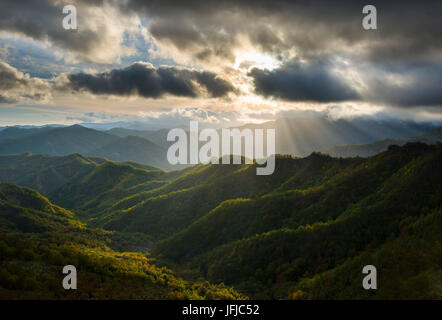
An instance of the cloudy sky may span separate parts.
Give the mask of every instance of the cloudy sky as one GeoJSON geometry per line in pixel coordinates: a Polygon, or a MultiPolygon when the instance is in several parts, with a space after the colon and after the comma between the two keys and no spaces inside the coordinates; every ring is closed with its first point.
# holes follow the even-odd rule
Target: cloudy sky
{"type": "Polygon", "coordinates": [[[410,119],[442,119],[442,1],[347,1],[219,0],[215,1],[121,0],[0,0],[0,125],[62,123],[168,120],[172,123],[177,119],[196,119],[217,125],[234,125],[240,122],[257,122],[281,116],[318,112],[338,117],[384,114],[410,119]],[[377,7],[377,30],[364,30],[362,26],[362,9],[367,3],[377,7]],[[78,30],[65,30],[62,25],[64,6],[69,4],[77,8],[78,30]]]}

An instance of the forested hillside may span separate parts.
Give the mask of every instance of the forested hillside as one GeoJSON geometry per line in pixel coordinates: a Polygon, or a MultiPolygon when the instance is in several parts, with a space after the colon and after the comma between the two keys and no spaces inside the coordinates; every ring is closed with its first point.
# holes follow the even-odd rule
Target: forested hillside
{"type": "Polygon", "coordinates": [[[215,286],[206,282],[200,283],[190,283],[176,277],[173,272],[165,268],[156,267],[145,253],[135,252],[141,248],[147,249],[151,244],[150,237],[140,234],[122,234],[117,232],[88,228],[76,218],[75,214],[51,203],[45,198],[33,190],[19,187],[13,184],[0,183],[0,299],[206,299],[232,299],[245,298],[223,284],[215,286]],[[64,276],[61,271],[65,265],[75,265],[78,273],[78,290],[64,290],[61,284],[64,276]]]}
{"type": "MultiPolygon", "coordinates": [[[[339,275],[339,268],[353,268],[351,273],[343,273],[346,277],[332,277],[330,286],[315,292],[301,290],[306,297],[328,297],[328,290],[336,294],[335,287],[347,285],[360,291],[360,274],[363,264],[357,265],[354,261],[371,255],[375,261],[381,262],[380,256],[389,256],[392,260],[391,264],[384,262],[379,264],[382,273],[407,267],[400,253],[390,251],[405,242],[410,249],[409,260],[415,259],[407,273],[416,280],[409,282],[399,274],[384,280],[392,287],[397,282],[410,285],[401,292],[379,290],[374,296],[388,298],[400,293],[402,297],[441,297],[440,287],[442,260],[441,234],[434,229],[435,224],[441,223],[440,211],[442,199],[442,146],[432,147],[420,144],[409,144],[402,148],[392,147],[389,151],[339,171],[332,177],[317,185],[298,188],[292,184],[291,190],[281,190],[258,197],[225,201],[207,214],[173,236],[158,243],[152,252],[157,256],[186,268],[189,273],[195,272],[215,282],[222,281],[248,293],[254,297],[267,298],[288,298],[295,293],[292,287],[313,277],[312,283],[317,286],[322,273],[332,269],[331,274],[339,275]],[[412,284],[425,287],[418,292],[413,292],[412,284]],[[421,253],[415,246],[425,242],[421,253]]],[[[351,289],[339,292],[340,297],[349,298],[353,297],[351,289]]],[[[360,292],[359,297],[371,297],[369,293],[360,292]]]]}
{"type": "MultiPolygon", "coordinates": [[[[29,171],[26,182],[41,191],[54,202],[76,213],[86,226],[108,230],[122,234],[142,234],[151,240],[150,252],[158,264],[167,266],[189,281],[205,279],[212,283],[229,285],[249,297],[266,299],[315,298],[440,298],[442,294],[441,286],[442,256],[441,236],[442,172],[442,144],[428,145],[420,143],[408,143],[402,147],[392,146],[385,152],[368,158],[334,158],[316,152],[303,159],[277,155],[275,173],[269,176],[256,176],[256,164],[222,165],[200,165],[168,173],[159,169],[118,163],[77,155],[53,158],[54,163],[75,159],[72,163],[84,169],[84,173],[61,179],[57,188],[52,189],[35,183],[40,180],[29,171]],[[361,289],[362,267],[367,264],[373,264],[379,269],[379,290],[372,292],[361,289]]],[[[13,174],[15,166],[4,161],[0,168],[1,180],[24,178],[13,174]]],[[[33,162],[35,156],[23,155],[18,158],[17,163],[33,162]]],[[[52,174],[44,169],[38,169],[50,178],[52,174]]]]}

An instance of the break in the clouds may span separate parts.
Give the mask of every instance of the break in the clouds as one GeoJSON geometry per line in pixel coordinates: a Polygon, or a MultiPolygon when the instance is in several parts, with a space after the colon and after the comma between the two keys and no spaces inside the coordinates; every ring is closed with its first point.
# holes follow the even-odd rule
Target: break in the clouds
{"type": "Polygon", "coordinates": [[[436,0],[427,0],[424,4],[417,1],[370,1],[369,4],[375,5],[379,13],[379,28],[374,32],[366,32],[361,28],[362,8],[368,2],[360,0],[315,1],[301,0],[245,0],[241,1],[229,0],[208,1],[200,0],[183,1],[179,0],[97,0],[93,1],[79,0],[66,1],[56,0],[2,0],[2,9],[0,13],[0,30],[15,32],[39,40],[46,40],[71,53],[80,60],[103,62],[110,62],[115,57],[130,54],[130,49],[123,44],[124,34],[138,32],[141,20],[147,21],[146,30],[159,45],[169,49],[173,47],[180,56],[190,55],[196,62],[222,61],[226,64],[235,62],[238,51],[247,49],[244,44],[249,43],[261,51],[281,59],[297,56],[306,58],[326,54],[345,52],[375,60],[384,60],[440,58],[442,42],[442,30],[439,16],[442,11],[442,3],[436,0]],[[78,9],[79,31],[67,32],[61,27],[62,9],[64,4],[74,4],[78,9]]]}
{"type": "Polygon", "coordinates": [[[363,30],[361,26],[362,10],[367,1],[317,1],[313,4],[309,1],[262,0],[246,1],[221,0],[216,2],[160,0],[146,1],[130,0],[121,6],[128,12],[141,12],[150,18],[148,28],[155,40],[170,51],[176,50],[180,57],[187,55],[192,59],[208,67],[222,65],[229,66],[237,62],[242,53],[255,50],[279,60],[281,66],[276,69],[255,68],[249,72],[255,94],[287,101],[327,103],[345,101],[356,101],[400,107],[442,106],[440,90],[440,62],[442,58],[442,23],[440,17],[442,6],[441,1],[427,1],[423,3],[412,1],[370,1],[378,10],[378,29],[374,31],[363,30]],[[336,72],[336,64],[329,62],[344,57],[348,62],[339,66],[341,72],[336,72]],[[356,79],[344,74],[348,71],[359,75],[356,79]]]}
{"type": "Polygon", "coordinates": [[[115,97],[137,97],[138,107],[142,104],[160,108],[183,107],[196,105],[201,108],[213,103],[216,108],[247,109],[249,100],[252,109],[276,108],[287,109],[299,105],[304,108],[326,107],[332,104],[343,104],[366,108],[402,108],[403,112],[420,108],[441,113],[442,43],[441,1],[364,1],[252,0],[185,1],[177,0],[71,0],[2,0],[0,14],[0,40],[8,38],[7,44],[0,43],[0,58],[10,78],[14,86],[0,91],[0,105],[59,98],[63,94],[63,105],[77,105],[85,92],[96,96],[91,102],[110,108],[110,100],[115,97]],[[63,30],[62,25],[62,7],[67,4],[76,5],[78,14],[78,30],[63,30]],[[363,30],[361,22],[363,17],[362,8],[367,4],[375,5],[378,13],[378,30],[363,30]],[[25,50],[27,41],[31,44],[39,42],[39,51],[25,50]],[[14,50],[18,43],[15,39],[20,39],[22,50],[14,50]],[[229,97],[229,107],[224,99],[206,99],[229,97]]]}
{"type": "Polygon", "coordinates": [[[206,71],[200,71],[176,67],[164,67],[154,68],[151,64],[139,62],[123,69],[116,69],[106,72],[95,74],[80,73],[67,75],[68,82],[63,86],[73,91],[86,91],[95,94],[130,96],[132,95],[147,98],[159,98],[165,95],[170,95],[195,98],[206,94],[215,98],[224,97],[236,91],[231,83],[219,77],[214,73],[206,71]]]}
{"type": "Polygon", "coordinates": [[[393,59],[435,56],[441,53],[442,35],[440,16],[442,5],[440,1],[432,0],[421,3],[417,1],[384,1],[340,0],[334,1],[318,0],[313,3],[307,0],[276,0],[272,1],[260,0],[220,0],[215,2],[200,0],[183,1],[177,0],[130,0],[121,3],[121,7],[128,12],[141,12],[150,18],[149,30],[158,41],[170,44],[183,51],[193,54],[196,59],[206,60],[213,56],[234,60],[236,50],[241,48],[241,41],[244,36],[263,51],[282,57],[292,54],[305,57],[321,55],[325,52],[349,52],[372,59],[393,59]],[[361,27],[362,7],[368,4],[375,5],[379,13],[379,28],[374,32],[365,32],[361,27]]]}

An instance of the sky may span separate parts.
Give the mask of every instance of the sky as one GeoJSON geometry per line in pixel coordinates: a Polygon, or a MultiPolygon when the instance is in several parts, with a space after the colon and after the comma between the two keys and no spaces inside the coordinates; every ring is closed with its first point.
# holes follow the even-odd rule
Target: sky
{"type": "Polygon", "coordinates": [[[220,0],[216,1],[128,0],[0,0],[0,125],[28,125],[121,122],[156,122],[173,126],[193,119],[215,126],[238,125],[312,113],[332,117],[385,116],[401,119],[441,121],[442,117],[442,1],[354,1],[220,0]],[[362,8],[368,4],[375,5],[377,13],[377,29],[365,30],[362,25],[363,16],[362,8]],[[77,30],[63,29],[64,5],[74,5],[77,10],[77,30]]]}

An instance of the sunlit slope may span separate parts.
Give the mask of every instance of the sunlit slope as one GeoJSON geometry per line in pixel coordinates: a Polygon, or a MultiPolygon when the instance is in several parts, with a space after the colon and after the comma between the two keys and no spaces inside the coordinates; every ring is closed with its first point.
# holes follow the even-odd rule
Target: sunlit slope
{"type": "Polygon", "coordinates": [[[12,155],[0,155],[0,181],[13,182],[23,186],[33,188],[46,195],[78,177],[83,176],[105,161],[104,159],[88,157],[78,154],[73,154],[63,157],[43,155],[36,155],[29,153],[24,154],[12,155]]]}
{"type": "Polygon", "coordinates": [[[425,147],[419,145],[408,149],[393,149],[381,155],[362,161],[355,159],[351,161],[336,160],[325,156],[315,155],[296,161],[304,161],[308,169],[299,170],[278,188],[273,191],[261,196],[244,199],[235,199],[223,202],[219,206],[184,230],[160,245],[168,247],[163,250],[171,257],[179,259],[181,253],[187,256],[195,255],[201,250],[206,250],[212,246],[264,232],[284,227],[294,228],[303,225],[334,220],[352,205],[356,204],[377,192],[405,166],[431,151],[425,147]],[[341,165],[340,170],[336,168],[337,163],[341,165]],[[422,147],[422,151],[413,150],[422,147]],[[347,163],[346,167],[342,167],[342,163],[347,163]],[[200,242],[200,236],[206,240],[200,242]],[[311,181],[308,185],[309,177],[311,181]],[[189,243],[192,238],[193,242],[189,243]]]}
{"type": "MultiPolygon", "coordinates": [[[[260,212],[266,208],[273,210],[278,203],[282,202],[288,208],[299,208],[300,223],[334,218],[351,203],[355,203],[376,190],[393,174],[414,157],[412,153],[402,152],[395,152],[394,148],[384,154],[368,159],[336,159],[318,154],[313,154],[308,157],[296,159],[278,156],[276,160],[276,170],[272,176],[256,176],[256,165],[218,165],[198,166],[161,187],[134,194],[115,203],[106,213],[102,213],[94,222],[101,227],[118,230],[144,232],[153,236],[157,239],[165,239],[185,229],[220,205],[223,201],[244,198],[257,201],[255,213],[260,212]]],[[[269,221],[264,230],[274,227],[269,221]]],[[[280,220],[276,226],[288,225],[286,220],[284,225],[280,220]]],[[[274,221],[274,214],[288,215],[281,212],[270,215],[274,221]]],[[[263,228],[255,230],[262,232],[263,228]]]]}
{"type": "Polygon", "coordinates": [[[243,298],[238,293],[222,285],[215,286],[208,283],[189,283],[178,278],[168,269],[155,267],[145,254],[133,251],[130,247],[135,245],[139,247],[150,242],[149,238],[142,235],[123,234],[97,229],[89,229],[77,219],[74,214],[55,205],[33,190],[10,184],[0,183],[0,299],[175,299],[220,299],[232,299],[243,298]],[[78,273],[77,290],[65,290],[62,286],[63,275],[61,271],[65,265],[75,265],[78,273]]]}
{"type": "Polygon", "coordinates": [[[106,207],[111,206],[117,199],[131,194],[131,188],[135,187],[142,184],[148,189],[147,182],[153,183],[153,186],[161,185],[161,181],[165,180],[167,173],[160,169],[152,170],[139,169],[131,165],[106,161],[96,167],[85,175],[73,180],[54,191],[50,195],[51,199],[63,206],[81,211],[99,211],[106,207]]]}
{"type": "Polygon", "coordinates": [[[345,167],[357,161],[337,160],[314,154],[306,159],[294,159],[290,157],[277,156],[277,170],[270,176],[256,176],[256,165],[215,165],[197,166],[178,178],[159,188],[131,196],[118,202],[110,209],[108,214],[100,217],[95,221],[99,226],[110,229],[130,231],[144,232],[158,239],[164,239],[182,230],[211,211],[224,201],[237,198],[255,198],[274,191],[283,186],[285,182],[292,183],[295,176],[299,178],[307,171],[315,172],[309,179],[301,182],[303,186],[312,186],[318,183],[328,175],[334,175],[339,167],[345,167]],[[311,162],[325,162],[319,171],[311,162]]]}
{"type": "MultiPolygon", "coordinates": [[[[228,283],[256,297],[268,298],[274,296],[281,298],[289,297],[294,286],[303,279],[312,277],[350,261],[370,250],[377,250],[389,242],[399,238],[414,223],[432,213],[440,225],[440,214],[436,214],[442,203],[442,145],[434,147],[418,144],[409,144],[402,148],[394,147],[384,153],[369,159],[354,168],[348,168],[319,186],[302,190],[294,190],[274,193],[253,199],[227,201],[179,233],[164,241],[158,243],[153,252],[157,256],[192,272],[202,275],[211,281],[228,283]]],[[[440,251],[440,236],[438,241],[426,244],[426,248],[435,248],[431,254],[434,259],[433,270],[439,272],[441,265],[435,253],[440,251]]],[[[305,288],[306,297],[326,297],[316,292],[310,292],[305,288]]],[[[420,230],[421,234],[437,239],[430,227],[427,231],[420,230]]],[[[333,278],[337,285],[344,286],[345,278],[333,278]]],[[[379,296],[394,297],[393,292],[382,291],[379,296]]],[[[425,255],[415,255],[417,265],[425,255]]],[[[437,294],[426,290],[421,296],[437,294]]],[[[406,263],[395,253],[398,263],[406,263]]],[[[360,275],[362,267],[354,272],[360,275]]],[[[350,290],[345,297],[352,298],[350,290]]],[[[419,281],[431,281],[424,277],[419,281]]],[[[401,281],[398,275],[394,281],[401,281]]],[[[396,268],[406,268],[405,264],[396,268]]],[[[353,286],[360,286],[360,281],[353,286]]],[[[419,270],[413,276],[418,276],[419,270]]]]}
{"type": "Polygon", "coordinates": [[[158,168],[134,162],[115,163],[102,158],[85,156],[78,154],[73,154],[65,156],[36,155],[28,153],[16,155],[0,155],[0,181],[10,182],[36,189],[54,202],[70,209],[81,212],[90,211],[91,215],[111,206],[117,201],[130,195],[161,186],[169,180],[176,178],[180,173],[173,172],[168,173],[158,168]]]}
{"type": "MultiPolygon", "coordinates": [[[[256,176],[256,165],[200,165],[169,173],[153,168],[145,169],[131,165],[88,159],[93,162],[91,168],[83,175],[70,179],[48,197],[56,203],[79,213],[84,224],[111,230],[115,234],[139,232],[140,237],[148,240],[153,256],[189,279],[206,279],[214,283],[225,283],[255,298],[350,298],[439,297],[437,277],[440,273],[440,233],[435,232],[434,226],[440,223],[440,209],[442,202],[442,144],[430,146],[420,143],[411,143],[401,147],[393,146],[381,154],[367,158],[338,159],[316,153],[304,158],[276,156],[276,170],[272,176],[256,176]],[[376,294],[360,292],[362,263],[371,260],[378,264],[382,274],[389,274],[388,287],[376,294]],[[401,277],[392,274],[400,271],[412,279],[399,283],[401,277]],[[402,286],[409,291],[401,296],[391,288],[402,286]],[[413,296],[410,289],[413,284],[423,289],[413,296]],[[417,262],[408,273],[404,271],[413,259],[417,262]],[[391,263],[380,263],[386,257],[391,257],[391,263]],[[337,291],[332,287],[341,288],[348,286],[348,290],[337,291]],[[404,252],[409,249],[409,255],[404,257],[404,252]],[[327,283],[322,282],[323,277],[328,278],[327,283]]],[[[133,243],[135,238],[131,236],[125,243],[133,243]]]]}

